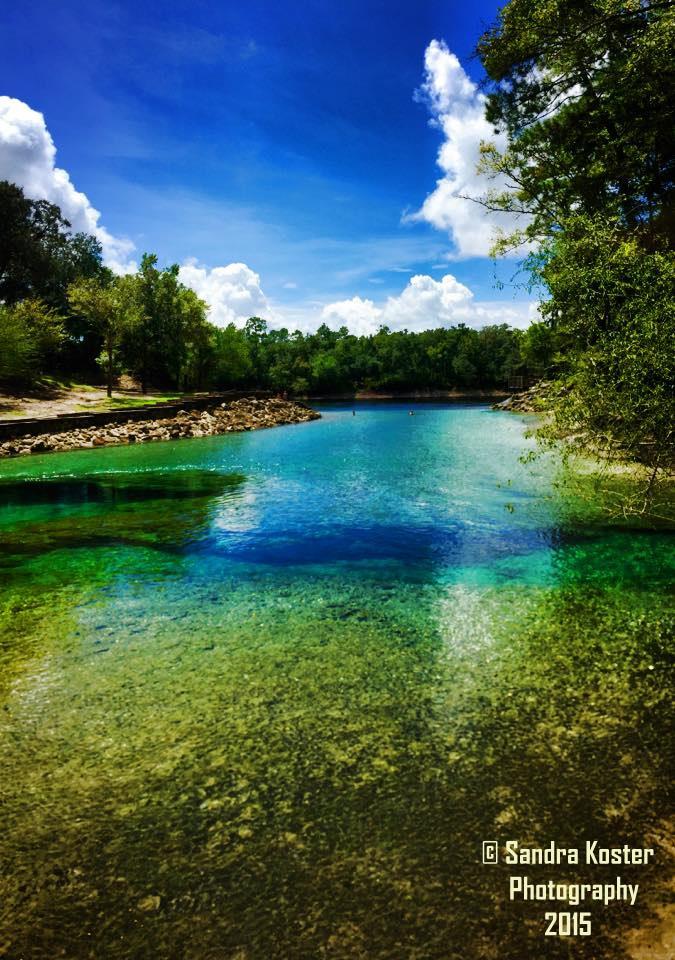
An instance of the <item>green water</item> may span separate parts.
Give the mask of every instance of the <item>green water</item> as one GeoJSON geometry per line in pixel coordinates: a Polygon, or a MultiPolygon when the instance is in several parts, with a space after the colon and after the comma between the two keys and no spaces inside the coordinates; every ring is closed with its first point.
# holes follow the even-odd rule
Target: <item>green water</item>
{"type": "Polygon", "coordinates": [[[672,770],[673,540],[664,532],[612,528],[599,511],[558,492],[553,460],[525,467],[518,458],[530,446],[522,420],[470,406],[376,406],[325,409],[322,421],[249,434],[17,459],[0,464],[0,955],[12,958],[255,960],[527,960],[547,957],[624,958],[627,930],[645,923],[666,896],[663,846],[672,770]],[[544,913],[556,905],[508,902],[508,866],[480,864],[482,839],[581,847],[585,839],[658,848],[655,868],[520,868],[535,879],[612,880],[618,873],[641,886],[636,906],[592,904],[592,938],[544,938],[544,913]]]}

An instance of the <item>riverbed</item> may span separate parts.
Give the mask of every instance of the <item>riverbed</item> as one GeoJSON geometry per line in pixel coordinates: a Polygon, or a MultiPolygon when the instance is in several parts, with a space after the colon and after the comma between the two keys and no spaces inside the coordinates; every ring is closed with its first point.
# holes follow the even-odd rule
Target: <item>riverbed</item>
{"type": "MultiPolygon", "coordinates": [[[[13,958],[255,960],[524,960],[548,957],[626,958],[630,929],[647,925],[662,902],[672,757],[673,539],[665,532],[616,526],[592,505],[559,487],[560,466],[551,455],[526,464],[528,418],[491,412],[484,404],[363,404],[318,407],[323,419],[259,432],[20,458],[0,464],[0,955],[13,958]],[[483,840],[581,848],[586,842],[656,848],[654,865],[621,867],[622,877],[641,886],[637,902],[592,906],[592,937],[544,937],[546,904],[508,901],[509,865],[481,863],[483,840]]],[[[613,882],[617,868],[528,867],[535,878],[613,882]]]]}

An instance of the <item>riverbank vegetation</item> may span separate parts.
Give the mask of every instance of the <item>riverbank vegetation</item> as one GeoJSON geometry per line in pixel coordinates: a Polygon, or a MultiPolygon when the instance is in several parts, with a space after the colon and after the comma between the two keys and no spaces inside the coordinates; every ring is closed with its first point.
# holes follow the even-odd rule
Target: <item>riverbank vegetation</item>
{"type": "Polygon", "coordinates": [[[584,5],[564,0],[509,0],[477,49],[491,82],[486,116],[508,138],[504,152],[484,146],[483,167],[509,186],[480,199],[487,207],[521,215],[522,228],[497,239],[495,254],[525,249],[524,265],[529,285],[542,293],[542,317],[556,345],[556,386],[549,396],[552,418],[540,432],[545,442],[565,438],[568,450],[601,453],[609,460],[643,464],[649,476],[638,509],[648,512],[656,483],[672,474],[675,458],[673,427],[675,420],[675,187],[673,89],[675,54],[675,10],[668,0],[592,0],[584,5]]]}

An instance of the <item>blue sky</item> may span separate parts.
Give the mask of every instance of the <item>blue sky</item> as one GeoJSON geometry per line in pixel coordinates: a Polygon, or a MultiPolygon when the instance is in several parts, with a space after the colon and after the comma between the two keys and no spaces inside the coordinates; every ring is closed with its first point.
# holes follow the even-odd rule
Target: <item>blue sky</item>
{"type": "MultiPolygon", "coordinates": [[[[162,262],[183,262],[192,257],[205,269],[241,262],[257,274],[267,300],[283,311],[308,317],[332,302],[358,298],[379,303],[402,292],[412,274],[425,274],[439,281],[448,272],[481,302],[524,300],[522,291],[495,290],[493,262],[468,246],[463,255],[442,214],[404,219],[419,210],[443,173],[436,161],[443,140],[442,107],[415,93],[425,81],[425,54],[432,40],[444,41],[473,81],[481,80],[481,65],[470,57],[481,30],[494,19],[497,4],[456,2],[387,3],[370,0],[283,4],[262,0],[227,2],[52,3],[38,1],[3,12],[3,58],[0,64],[0,92],[40,112],[56,147],[56,163],[99,212],[106,229],[133,242],[135,259],[145,250],[156,251],[162,262]]],[[[508,280],[514,272],[513,262],[499,268],[500,279],[508,280]]]]}

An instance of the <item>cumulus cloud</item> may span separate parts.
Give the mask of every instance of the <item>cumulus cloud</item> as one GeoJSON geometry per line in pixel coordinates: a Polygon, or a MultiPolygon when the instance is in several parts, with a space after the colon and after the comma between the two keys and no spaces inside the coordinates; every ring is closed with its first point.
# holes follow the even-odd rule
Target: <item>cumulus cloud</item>
{"type": "Polygon", "coordinates": [[[356,296],[350,299],[332,303],[323,307],[320,317],[321,322],[333,329],[346,326],[353,335],[367,335],[376,331],[380,325],[384,322],[382,318],[383,311],[371,300],[356,296]]]}
{"type": "Polygon", "coordinates": [[[444,141],[438,153],[437,162],[443,173],[432,193],[428,195],[421,208],[406,219],[425,221],[449,233],[455,248],[451,258],[485,257],[499,229],[508,232],[517,226],[519,219],[515,215],[488,211],[470,198],[483,198],[489,189],[500,190],[507,185],[504,178],[489,179],[477,171],[481,141],[492,142],[501,150],[506,144],[502,135],[496,135],[484,116],[485,99],[463,69],[459,61],[443,41],[433,40],[425,51],[425,80],[420,93],[428,104],[434,124],[443,131],[444,141]]]}
{"type": "Polygon", "coordinates": [[[370,335],[384,325],[393,330],[417,331],[462,323],[477,328],[490,324],[505,323],[515,327],[526,327],[536,316],[536,305],[529,302],[476,301],[472,291],[449,273],[437,280],[427,275],[412,276],[402,291],[380,303],[358,296],[325,304],[315,301],[306,301],[290,305],[271,302],[262,289],[260,276],[243,262],[209,268],[192,259],[185,262],[180,269],[179,278],[209,304],[209,320],[219,326],[233,323],[241,328],[250,316],[259,316],[267,320],[271,328],[281,327],[311,333],[322,323],[335,330],[345,325],[353,335],[370,335]]]}
{"type": "Polygon", "coordinates": [[[268,301],[261,287],[260,276],[244,263],[235,263],[210,269],[199,265],[195,259],[190,259],[181,266],[179,274],[180,281],[195,291],[210,307],[209,320],[222,328],[232,322],[241,327],[251,316],[260,316],[266,319],[273,319],[273,315],[268,301]]]}
{"type": "Polygon", "coordinates": [[[128,262],[135,245],[130,240],[114,236],[99,222],[100,214],[91,204],[85,194],[76,190],[67,172],[55,165],[56,149],[42,114],[21,101],[7,96],[0,96],[0,179],[8,180],[22,187],[28,198],[47,200],[59,206],[65,218],[70,221],[73,230],[93,234],[101,242],[105,263],[117,272],[122,273],[135,269],[135,264],[128,262]]]}
{"type": "Polygon", "coordinates": [[[382,324],[394,330],[418,331],[461,323],[477,328],[491,324],[505,323],[517,327],[526,327],[535,317],[536,306],[528,302],[521,303],[485,302],[475,301],[472,291],[449,273],[437,280],[427,275],[414,275],[399,295],[390,297],[380,307],[371,300],[358,297],[329,304],[323,307],[320,320],[332,328],[346,325],[353,334],[365,335],[375,332],[382,324]]]}

